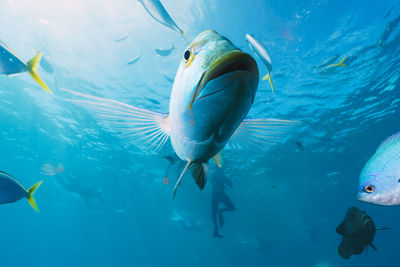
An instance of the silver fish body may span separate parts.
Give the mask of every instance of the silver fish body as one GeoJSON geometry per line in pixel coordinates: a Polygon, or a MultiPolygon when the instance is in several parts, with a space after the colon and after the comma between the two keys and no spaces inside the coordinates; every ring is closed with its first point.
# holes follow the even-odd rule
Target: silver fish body
{"type": "Polygon", "coordinates": [[[221,150],[246,116],[253,102],[258,87],[258,68],[253,58],[236,47],[228,40],[209,29],[199,35],[185,51],[193,49],[195,54],[190,66],[186,66],[184,59],[180,64],[171,93],[169,123],[172,146],[179,157],[184,160],[192,162],[206,162],[221,150]]]}

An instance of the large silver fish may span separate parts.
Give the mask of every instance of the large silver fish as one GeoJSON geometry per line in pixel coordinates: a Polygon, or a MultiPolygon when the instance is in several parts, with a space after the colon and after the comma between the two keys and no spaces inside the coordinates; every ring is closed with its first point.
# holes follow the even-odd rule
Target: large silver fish
{"type": "Polygon", "coordinates": [[[359,177],[358,198],[361,201],[381,205],[400,205],[400,132],[391,136],[384,140],[375,153],[369,160],[364,167],[359,177]]]}
{"type": "Polygon", "coordinates": [[[209,160],[213,158],[220,167],[222,163],[222,150],[227,144],[234,149],[253,147],[261,151],[265,146],[276,142],[283,132],[293,125],[294,121],[290,121],[270,119],[245,119],[248,112],[254,101],[258,85],[259,75],[255,60],[248,54],[243,52],[224,37],[212,30],[206,30],[198,35],[188,46],[184,51],[173,85],[170,99],[169,114],[163,114],[132,106],[112,100],[91,96],[66,89],[62,89],[84,99],[71,99],[71,101],[85,105],[92,108],[102,117],[128,133],[136,143],[144,144],[147,150],[151,148],[159,150],[170,136],[172,146],[179,158],[187,162],[186,166],[178,180],[174,189],[173,196],[185,172],[191,167],[192,175],[201,190],[205,186],[209,160]]]}
{"type": "Polygon", "coordinates": [[[143,6],[148,13],[157,21],[167,27],[179,33],[184,37],[184,31],[178,27],[171,17],[170,16],[160,1],[161,0],[138,0],[143,6]]]}
{"type": "Polygon", "coordinates": [[[18,73],[28,72],[35,81],[45,90],[50,93],[52,92],[39,75],[37,71],[37,66],[42,56],[42,53],[39,53],[35,56],[28,62],[26,64],[20,59],[16,55],[5,43],[0,40],[0,74],[13,75],[20,74],[18,73]]]}

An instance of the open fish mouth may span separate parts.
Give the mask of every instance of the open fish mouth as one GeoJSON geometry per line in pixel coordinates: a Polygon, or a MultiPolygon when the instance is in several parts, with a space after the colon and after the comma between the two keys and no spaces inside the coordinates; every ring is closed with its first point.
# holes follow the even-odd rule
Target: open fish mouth
{"type": "MultiPolygon", "coordinates": [[[[197,86],[192,102],[193,103],[197,98],[209,82],[225,75],[230,74],[234,72],[242,71],[251,73],[258,78],[258,68],[256,63],[254,59],[248,54],[241,51],[231,51],[221,57],[212,64],[203,74],[197,86]]],[[[201,98],[207,97],[225,89],[220,90],[215,90],[205,95],[202,95],[201,98]]]]}

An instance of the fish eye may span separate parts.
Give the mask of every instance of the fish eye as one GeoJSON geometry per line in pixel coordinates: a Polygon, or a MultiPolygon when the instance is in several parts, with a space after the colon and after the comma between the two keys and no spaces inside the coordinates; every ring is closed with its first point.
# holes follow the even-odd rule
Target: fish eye
{"type": "Polygon", "coordinates": [[[364,187],[363,191],[370,194],[371,193],[373,193],[375,189],[374,186],[370,185],[368,185],[364,187]]]}
{"type": "Polygon", "coordinates": [[[188,67],[190,65],[193,60],[194,56],[193,50],[191,47],[189,48],[185,51],[183,56],[186,64],[185,66],[188,67]]]}

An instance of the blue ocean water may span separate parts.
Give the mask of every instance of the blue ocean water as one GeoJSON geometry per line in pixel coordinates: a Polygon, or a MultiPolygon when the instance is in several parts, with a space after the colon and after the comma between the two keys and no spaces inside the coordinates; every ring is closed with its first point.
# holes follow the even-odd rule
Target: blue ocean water
{"type": "MultiPolygon", "coordinates": [[[[101,1],[97,0],[5,0],[0,2],[0,37],[25,63],[40,50],[54,71],[43,65],[38,71],[55,94],[47,94],[26,73],[15,77],[0,76],[0,137],[0,170],[12,173],[26,188],[44,179],[35,196],[41,213],[36,213],[25,200],[1,206],[0,234],[1,266],[319,266],[398,266],[399,207],[384,207],[357,202],[356,195],[359,172],[383,139],[399,130],[400,100],[400,5],[398,1],[322,0],[317,1],[162,0],[165,7],[190,41],[204,29],[214,29],[246,52],[251,53],[245,39],[246,32],[252,34],[268,48],[273,62],[274,95],[266,81],[261,82],[250,116],[300,120],[302,124],[281,142],[262,151],[229,151],[225,153],[224,172],[234,185],[225,189],[237,209],[225,214],[225,223],[220,232],[224,238],[214,238],[211,217],[211,182],[200,192],[191,177],[185,177],[175,199],[171,200],[172,188],[180,172],[177,165],[171,167],[168,184],[163,178],[169,161],[162,157],[173,152],[169,143],[159,154],[142,151],[127,137],[114,132],[85,108],[64,100],[70,97],[61,87],[167,113],[172,82],[186,45],[180,35],[155,21],[136,0],[101,1]],[[377,232],[374,243],[377,248],[347,260],[341,259],[336,252],[341,237],[334,231],[352,204],[367,211],[379,227],[392,227],[390,231],[377,232]],[[336,64],[345,56],[347,66],[324,70],[322,63],[334,56],[336,64]],[[157,55],[154,49],[169,49],[173,44],[178,48],[165,57],[157,55]],[[137,62],[127,65],[128,60],[141,56],[137,62]],[[297,146],[296,141],[304,145],[304,151],[297,146]]],[[[266,74],[266,67],[257,59],[261,76],[266,74]]],[[[211,173],[217,168],[211,163],[211,173]]]]}

